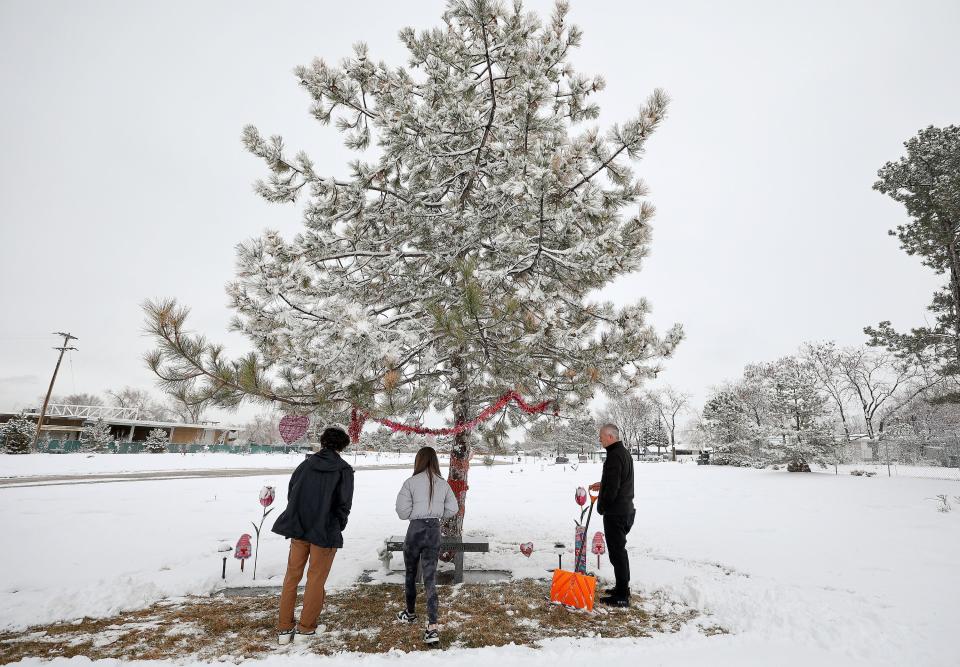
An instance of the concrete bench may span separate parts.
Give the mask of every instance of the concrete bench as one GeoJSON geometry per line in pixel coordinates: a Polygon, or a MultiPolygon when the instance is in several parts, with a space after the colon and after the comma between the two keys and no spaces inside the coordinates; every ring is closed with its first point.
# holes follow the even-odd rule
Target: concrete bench
{"type": "MultiPolygon", "coordinates": [[[[448,536],[441,536],[440,553],[452,552],[454,565],[454,583],[462,583],[464,579],[464,561],[463,556],[465,552],[478,553],[489,553],[489,542],[479,538],[448,536]]],[[[385,569],[389,569],[392,552],[403,552],[405,536],[391,536],[385,540],[385,544],[382,554],[382,559],[385,569]]]]}

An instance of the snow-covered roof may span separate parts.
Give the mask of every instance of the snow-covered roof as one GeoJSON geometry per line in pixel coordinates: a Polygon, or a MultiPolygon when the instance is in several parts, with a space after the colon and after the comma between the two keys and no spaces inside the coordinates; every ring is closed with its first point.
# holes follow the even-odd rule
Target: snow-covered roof
{"type": "Polygon", "coordinates": [[[215,422],[199,423],[187,423],[163,421],[137,420],[123,419],[104,419],[105,423],[119,426],[128,425],[147,427],[172,428],[188,428],[214,430],[240,430],[239,426],[223,424],[215,422]]]}
{"type": "MultiPolygon", "coordinates": [[[[201,423],[190,423],[134,419],[114,418],[102,418],[106,424],[113,426],[125,426],[163,428],[189,428],[206,430],[235,431],[241,430],[239,426],[213,422],[201,423]]],[[[48,415],[44,417],[44,431],[51,420],[62,420],[67,419],[81,421],[93,420],[91,417],[48,415]]],[[[39,416],[38,413],[0,412],[0,418],[8,418],[23,415],[35,420],[39,416]]]]}

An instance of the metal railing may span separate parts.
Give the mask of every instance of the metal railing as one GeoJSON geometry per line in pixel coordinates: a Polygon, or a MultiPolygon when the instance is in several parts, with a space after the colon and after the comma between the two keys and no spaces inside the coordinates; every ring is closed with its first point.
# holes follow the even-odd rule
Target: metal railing
{"type": "Polygon", "coordinates": [[[107,420],[114,419],[136,420],[139,415],[139,407],[93,406],[58,404],[49,404],[47,410],[46,417],[70,417],[95,419],[99,418],[107,420]]]}

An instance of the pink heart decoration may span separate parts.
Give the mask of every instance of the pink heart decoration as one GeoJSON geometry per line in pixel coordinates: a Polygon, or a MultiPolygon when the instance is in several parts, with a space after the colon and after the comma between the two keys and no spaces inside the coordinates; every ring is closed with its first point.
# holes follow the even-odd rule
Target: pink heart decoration
{"type": "Polygon", "coordinates": [[[533,551],[534,546],[532,542],[527,542],[520,545],[520,550],[523,555],[529,558],[533,551]]]}
{"type": "Polygon", "coordinates": [[[289,445],[298,440],[306,434],[310,421],[309,416],[299,415],[286,415],[279,420],[278,429],[281,437],[285,443],[289,445]]]}
{"type": "Polygon", "coordinates": [[[234,556],[236,559],[245,560],[251,556],[251,535],[245,533],[240,536],[234,551],[234,556]]]}

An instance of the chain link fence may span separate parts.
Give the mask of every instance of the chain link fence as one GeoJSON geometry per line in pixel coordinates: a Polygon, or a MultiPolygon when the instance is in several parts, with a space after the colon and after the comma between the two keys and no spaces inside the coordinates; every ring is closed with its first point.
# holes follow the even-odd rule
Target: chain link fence
{"type": "Polygon", "coordinates": [[[922,440],[912,437],[895,437],[891,438],[853,440],[842,447],[833,469],[840,474],[866,474],[870,476],[909,477],[960,481],[960,439],[951,437],[934,440],[922,440]]]}
{"type": "MultiPolygon", "coordinates": [[[[198,453],[203,452],[252,454],[267,453],[282,453],[298,451],[297,447],[292,447],[284,445],[256,444],[245,445],[199,444],[187,444],[169,443],[166,450],[171,453],[198,453]]],[[[40,453],[60,454],[85,452],[86,443],[79,440],[42,440],[38,443],[36,451],[40,453]]],[[[147,452],[145,442],[111,442],[106,447],[105,453],[129,454],[147,452]]]]}

